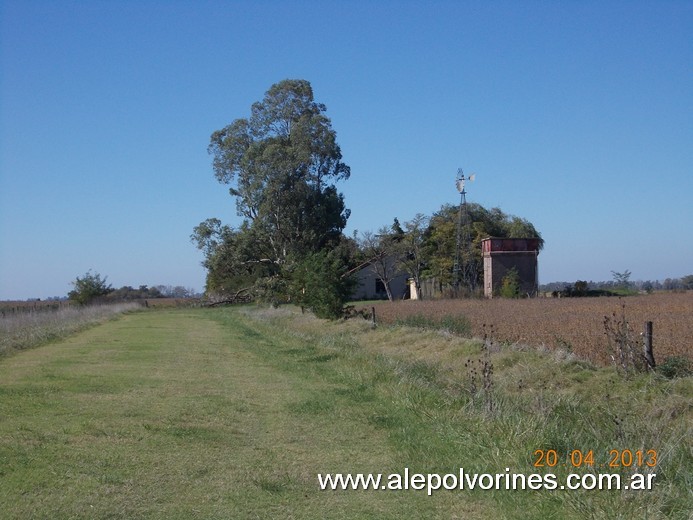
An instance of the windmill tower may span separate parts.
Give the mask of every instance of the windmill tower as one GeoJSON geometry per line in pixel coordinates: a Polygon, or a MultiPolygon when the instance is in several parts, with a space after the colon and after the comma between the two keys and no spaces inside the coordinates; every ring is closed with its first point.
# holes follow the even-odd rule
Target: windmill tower
{"type": "Polygon", "coordinates": [[[456,184],[457,189],[460,194],[460,205],[458,217],[455,257],[453,269],[453,279],[456,292],[458,292],[460,287],[465,287],[472,291],[476,290],[476,281],[477,277],[476,268],[476,264],[472,250],[471,231],[471,220],[468,212],[466,198],[466,183],[474,181],[475,173],[465,177],[463,170],[460,168],[457,173],[456,184]]]}

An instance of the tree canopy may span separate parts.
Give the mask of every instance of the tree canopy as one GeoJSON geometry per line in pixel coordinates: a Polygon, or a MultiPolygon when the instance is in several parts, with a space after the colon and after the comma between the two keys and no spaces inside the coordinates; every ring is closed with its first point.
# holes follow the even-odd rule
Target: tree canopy
{"type": "MultiPolygon", "coordinates": [[[[284,80],[272,86],[261,101],[252,104],[249,117],[237,119],[227,126],[212,133],[208,150],[216,180],[229,187],[229,192],[235,199],[237,213],[244,219],[238,227],[232,228],[215,218],[207,219],[194,228],[191,238],[204,253],[203,264],[207,269],[206,293],[231,294],[251,287],[256,297],[265,295],[272,302],[287,299],[309,306],[322,315],[335,314],[349,295],[346,274],[363,260],[369,260],[386,287],[395,268],[407,271],[419,289],[423,277],[434,277],[441,286],[452,285],[459,207],[447,204],[430,217],[420,214],[402,225],[397,219],[390,228],[384,227],[376,234],[366,232],[359,244],[343,235],[349,212],[335,184],[350,177],[324,104],[315,101],[310,83],[304,80],[284,80]]],[[[463,251],[461,261],[468,265],[474,260],[478,281],[483,277],[480,242],[485,237],[538,238],[543,245],[540,235],[529,221],[472,203],[467,205],[469,230],[472,246],[463,251]]]]}
{"type": "Polygon", "coordinates": [[[252,104],[250,118],[236,120],[226,127],[213,133],[208,150],[213,156],[213,168],[216,179],[221,183],[230,185],[230,193],[236,198],[237,213],[246,219],[249,228],[263,246],[252,255],[258,261],[263,258],[277,264],[282,264],[293,254],[305,254],[317,251],[338,238],[346,224],[350,212],[345,207],[343,198],[333,183],[350,178],[350,169],[342,160],[342,155],[329,119],[325,115],[325,105],[315,102],[310,82],[303,80],[285,80],[272,86],[262,101],[252,104]]]}
{"type": "MultiPolygon", "coordinates": [[[[499,208],[488,209],[477,203],[467,203],[468,220],[470,228],[469,232],[472,248],[462,248],[461,255],[461,262],[465,264],[472,262],[476,267],[476,286],[480,286],[483,279],[483,262],[481,248],[481,243],[483,239],[491,237],[502,238],[539,238],[539,249],[543,248],[544,241],[532,223],[523,218],[506,214],[499,208]]],[[[431,217],[430,224],[426,234],[426,242],[428,261],[426,272],[429,276],[435,276],[443,285],[454,283],[452,269],[455,255],[457,224],[459,216],[459,205],[446,204],[431,217]]]]}
{"type": "MultiPolygon", "coordinates": [[[[350,214],[334,183],[350,178],[350,169],[342,160],[342,155],[324,105],[315,101],[310,83],[304,80],[284,80],[272,86],[262,100],[252,105],[250,117],[238,119],[212,134],[208,151],[212,155],[214,176],[219,182],[230,186],[229,192],[235,198],[237,212],[244,222],[234,230],[215,218],[204,221],[194,229],[191,238],[205,254],[204,266],[208,269],[207,291],[223,293],[254,285],[260,292],[289,293],[290,279],[299,264],[306,265],[324,258],[313,254],[335,247],[343,241],[342,231],[350,214]]],[[[322,262],[337,270],[333,260],[322,262]]]]}
{"type": "MultiPolygon", "coordinates": [[[[457,229],[459,218],[459,205],[446,204],[430,217],[420,214],[401,226],[396,218],[392,229],[382,228],[377,235],[363,233],[362,248],[374,243],[378,245],[381,256],[396,255],[398,268],[408,273],[419,290],[423,278],[435,278],[439,287],[454,286],[454,272],[455,250],[457,246],[457,229]]],[[[469,226],[470,248],[463,248],[460,252],[462,265],[475,265],[473,285],[480,286],[483,279],[483,265],[481,247],[481,241],[487,237],[506,238],[539,238],[539,248],[543,248],[543,239],[532,223],[523,218],[507,214],[498,208],[488,209],[476,203],[468,203],[466,210],[469,216],[465,224],[469,226]]],[[[374,272],[386,284],[397,273],[390,273],[389,278],[380,272],[374,261],[374,272]]],[[[371,246],[370,256],[375,256],[374,250],[371,246]]]]}
{"type": "Polygon", "coordinates": [[[103,277],[98,273],[92,273],[90,269],[83,277],[77,277],[71,284],[75,288],[68,293],[68,298],[81,304],[86,305],[94,301],[99,298],[107,295],[113,291],[113,289],[110,284],[107,284],[107,277],[103,277]]]}

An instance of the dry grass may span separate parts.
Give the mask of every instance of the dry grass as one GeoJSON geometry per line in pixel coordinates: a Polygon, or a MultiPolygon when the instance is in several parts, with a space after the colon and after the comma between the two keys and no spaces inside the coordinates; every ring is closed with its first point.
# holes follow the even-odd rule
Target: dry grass
{"type": "MultiPolygon", "coordinates": [[[[47,311],[55,311],[70,308],[79,308],[80,304],[74,301],[68,300],[55,300],[13,301],[8,300],[4,301],[0,301],[0,318],[10,317],[19,314],[47,311]]],[[[137,304],[160,308],[194,307],[200,305],[200,300],[196,298],[144,298],[146,299],[122,300],[115,301],[107,299],[100,304],[107,305],[121,303],[137,303],[137,304]]]]}
{"type": "Polygon", "coordinates": [[[168,308],[193,307],[199,306],[201,300],[194,298],[151,298],[144,300],[147,306],[154,308],[168,308]]]}
{"type": "Polygon", "coordinates": [[[82,307],[75,305],[63,306],[54,311],[49,307],[41,307],[36,310],[29,308],[25,311],[0,315],[0,356],[9,354],[14,351],[33,347],[54,340],[66,337],[72,333],[88,326],[102,321],[124,312],[140,309],[140,304],[132,302],[82,307]]]}
{"type": "MultiPolygon", "coordinates": [[[[555,449],[566,457],[573,449],[592,450],[599,459],[592,468],[574,468],[567,462],[555,470],[560,479],[572,472],[596,472],[606,465],[611,450],[655,449],[660,455],[657,464],[657,485],[652,493],[624,493],[593,490],[573,494],[560,490],[531,493],[502,491],[482,497],[499,506],[491,515],[460,514],[459,518],[593,518],[656,518],[689,519],[692,481],[690,450],[684,439],[691,438],[691,377],[669,379],[648,372],[621,379],[613,367],[596,367],[560,350],[548,352],[530,348],[516,348],[489,341],[472,340],[429,327],[371,326],[370,321],[357,319],[327,322],[285,307],[272,312],[251,313],[250,319],[269,320],[281,334],[292,334],[303,344],[316,347],[309,359],[320,360],[324,377],[342,386],[360,402],[367,397],[372,421],[389,433],[392,444],[407,455],[402,466],[434,472],[457,465],[471,471],[493,472],[506,467],[534,473],[532,454],[538,449],[555,449]]],[[[450,302],[438,302],[438,317],[450,313],[450,302]]],[[[416,301],[389,306],[395,309],[415,308],[416,301]]],[[[466,501],[474,497],[470,494],[451,495],[466,501]]],[[[623,475],[635,468],[622,468],[623,475]]],[[[339,407],[331,412],[337,418],[339,407]]]]}
{"type": "Polygon", "coordinates": [[[510,300],[506,299],[480,300],[447,300],[388,302],[375,304],[378,321],[391,324],[406,316],[422,315],[426,316],[463,315],[470,321],[473,335],[479,337],[490,335],[497,341],[524,344],[542,348],[566,350],[582,358],[604,366],[611,362],[604,327],[604,316],[619,315],[625,304],[625,316],[636,337],[643,329],[645,321],[652,321],[654,330],[653,339],[655,359],[660,361],[670,356],[683,356],[693,359],[693,292],[689,291],[685,293],[663,293],[622,298],[579,298],[510,300]]]}

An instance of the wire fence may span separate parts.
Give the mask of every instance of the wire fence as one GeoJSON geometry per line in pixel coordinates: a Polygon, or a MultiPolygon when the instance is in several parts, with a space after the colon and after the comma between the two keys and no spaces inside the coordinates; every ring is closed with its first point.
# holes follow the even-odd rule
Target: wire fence
{"type": "Polygon", "coordinates": [[[653,322],[654,330],[651,340],[655,356],[661,359],[670,356],[693,357],[693,290],[687,293],[642,295],[623,298],[578,298],[509,300],[505,299],[481,300],[438,300],[380,303],[375,305],[379,320],[384,323],[394,323],[403,316],[420,314],[433,316],[454,315],[464,315],[471,323],[471,334],[476,337],[488,336],[498,341],[544,348],[565,350],[585,359],[601,364],[610,364],[611,358],[605,327],[605,319],[623,315],[635,339],[644,344],[645,322],[653,322]]]}

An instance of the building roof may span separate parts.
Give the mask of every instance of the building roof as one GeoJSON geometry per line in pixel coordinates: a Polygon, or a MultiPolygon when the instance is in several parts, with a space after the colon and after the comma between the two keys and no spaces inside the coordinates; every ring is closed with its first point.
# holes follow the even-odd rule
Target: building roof
{"type": "Polygon", "coordinates": [[[538,253],[540,248],[540,238],[500,238],[490,237],[482,240],[482,253],[505,252],[534,252],[538,253]]]}

